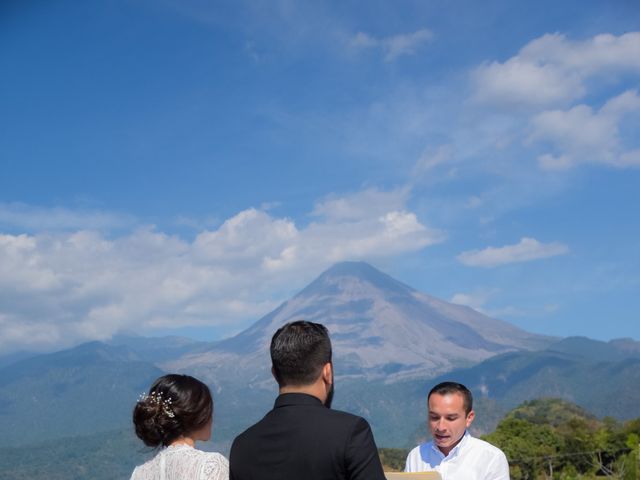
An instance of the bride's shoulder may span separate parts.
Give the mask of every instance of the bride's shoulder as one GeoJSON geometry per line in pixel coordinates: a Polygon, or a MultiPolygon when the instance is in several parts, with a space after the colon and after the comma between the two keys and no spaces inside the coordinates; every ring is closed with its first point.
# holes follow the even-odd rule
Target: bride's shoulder
{"type": "Polygon", "coordinates": [[[204,459],[207,463],[218,464],[229,467],[228,466],[228,459],[221,454],[216,452],[202,452],[203,456],[204,454],[204,459]]]}
{"type": "Polygon", "coordinates": [[[204,478],[214,480],[227,480],[229,477],[229,464],[227,459],[219,453],[215,452],[202,452],[204,456],[203,475],[204,478]]]}
{"type": "Polygon", "coordinates": [[[146,461],[144,464],[136,466],[129,480],[145,480],[151,478],[155,478],[153,473],[156,468],[158,461],[156,456],[146,461]]]}

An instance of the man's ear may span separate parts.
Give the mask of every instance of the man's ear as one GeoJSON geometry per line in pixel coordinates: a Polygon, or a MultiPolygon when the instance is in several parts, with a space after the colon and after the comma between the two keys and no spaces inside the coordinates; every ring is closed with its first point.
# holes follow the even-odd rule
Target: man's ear
{"type": "Polygon", "coordinates": [[[466,426],[468,429],[472,423],[475,417],[475,413],[472,409],[467,416],[466,421],[466,426]]]}
{"type": "Polygon", "coordinates": [[[276,382],[280,383],[279,382],[277,375],[276,375],[274,367],[272,365],[271,370],[272,375],[276,381],[276,382]]]}
{"type": "Polygon", "coordinates": [[[323,366],[322,373],[322,378],[325,384],[330,385],[333,383],[333,376],[332,365],[330,361],[323,366]]]}

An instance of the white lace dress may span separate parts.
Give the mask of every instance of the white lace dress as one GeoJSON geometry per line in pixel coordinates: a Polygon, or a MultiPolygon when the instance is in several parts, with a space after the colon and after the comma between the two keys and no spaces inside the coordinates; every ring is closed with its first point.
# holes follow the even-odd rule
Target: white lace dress
{"type": "Polygon", "coordinates": [[[187,445],[177,445],[164,448],[155,457],[144,464],[135,468],[130,480],[229,480],[229,469],[228,460],[219,453],[201,451],[187,445]]]}

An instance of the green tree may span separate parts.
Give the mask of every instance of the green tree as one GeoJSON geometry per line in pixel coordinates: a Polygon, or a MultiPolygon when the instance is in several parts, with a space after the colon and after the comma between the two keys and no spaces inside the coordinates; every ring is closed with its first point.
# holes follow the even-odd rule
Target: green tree
{"type": "Polygon", "coordinates": [[[547,478],[552,478],[558,465],[557,460],[558,453],[562,447],[563,440],[550,425],[540,425],[521,419],[510,417],[502,421],[493,433],[484,437],[489,442],[501,448],[509,460],[511,477],[515,480],[522,480],[535,479],[538,472],[544,472],[547,478]]]}
{"type": "Polygon", "coordinates": [[[626,440],[626,445],[630,451],[626,454],[620,457],[618,461],[618,470],[622,473],[621,478],[624,480],[637,480],[640,475],[640,435],[633,433],[629,433],[626,440]]]}

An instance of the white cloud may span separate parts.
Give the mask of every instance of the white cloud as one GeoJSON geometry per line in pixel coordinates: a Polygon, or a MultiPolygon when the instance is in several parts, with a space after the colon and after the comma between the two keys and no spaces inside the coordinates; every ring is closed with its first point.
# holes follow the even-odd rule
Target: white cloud
{"type": "Polygon", "coordinates": [[[458,260],[465,265],[476,267],[492,267],[514,263],[524,262],[566,254],[569,250],[567,246],[561,243],[555,242],[544,244],[535,239],[524,237],[518,244],[499,247],[488,247],[482,250],[474,250],[464,252],[457,256],[458,260]]]}
{"type": "Polygon", "coordinates": [[[312,215],[323,217],[332,221],[359,220],[378,217],[390,211],[402,210],[408,199],[409,195],[408,189],[400,189],[388,191],[381,191],[374,188],[370,188],[350,195],[340,196],[329,196],[322,201],[316,202],[312,215]]]}
{"type": "Polygon", "coordinates": [[[383,45],[385,52],[385,61],[393,61],[398,57],[404,55],[410,55],[415,53],[416,49],[433,37],[433,33],[426,29],[422,29],[412,33],[396,35],[383,40],[383,45]]]}
{"type": "Polygon", "coordinates": [[[467,306],[483,313],[486,313],[484,308],[489,299],[498,292],[496,289],[478,289],[469,293],[464,293],[460,292],[453,295],[449,302],[460,305],[467,306]]]}
{"type": "Polygon", "coordinates": [[[524,309],[519,307],[509,306],[491,307],[487,305],[489,301],[499,294],[501,290],[494,288],[479,288],[467,293],[455,293],[450,300],[451,303],[467,306],[488,316],[494,318],[511,318],[527,316],[542,316],[551,314],[558,310],[559,306],[554,304],[547,304],[541,307],[536,308],[524,309]]]}
{"type": "Polygon", "coordinates": [[[0,203],[0,226],[11,226],[30,231],[88,229],[95,229],[99,230],[129,227],[135,223],[132,216],[94,210],[73,210],[61,207],[49,208],[36,207],[18,203],[0,203]]]}
{"type": "Polygon", "coordinates": [[[615,164],[616,166],[623,167],[632,167],[630,166],[636,167],[640,166],[640,148],[635,150],[629,151],[624,153],[619,156],[615,164]]]}
{"type": "Polygon", "coordinates": [[[9,351],[24,348],[45,349],[62,347],[86,340],[105,339],[122,329],[150,332],[154,329],[204,325],[230,325],[256,320],[334,262],[353,259],[376,259],[416,251],[443,239],[443,234],[425,226],[405,207],[406,193],[381,191],[370,189],[343,198],[334,196],[317,204],[314,211],[314,222],[300,227],[291,219],[275,217],[262,210],[248,209],[228,218],[218,229],[201,231],[191,242],[147,227],[114,237],[96,231],[82,230],[71,232],[0,235],[0,351],[9,351]]]}
{"type": "Polygon", "coordinates": [[[478,68],[473,73],[475,88],[474,98],[479,101],[498,105],[540,107],[565,104],[583,97],[587,92],[586,81],[592,76],[604,76],[627,71],[640,73],[640,32],[632,32],[619,36],[602,34],[583,41],[572,41],[559,34],[547,34],[526,44],[516,55],[503,63],[497,62],[486,63],[478,68]]]}
{"type": "Polygon", "coordinates": [[[582,41],[569,41],[564,35],[556,34],[547,34],[531,42],[522,49],[520,53],[523,58],[542,63],[562,66],[576,70],[584,76],[601,73],[605,70],[625,71],[627,70],[640,71],[640,32],[630,32],[619,36],[608,34],[599,34],[590,39],[582,41]]]}
{"type": "Polygon", "coordinates": [[[481,197],[477,196],[470,196],[466,203],[466,207],[470,209],[475,209],[479,208],[483,205],[484,201],[481,197]]]}
{"type": "Polygon", "coordinates": [[[350,46],[357,49],[377,47],[379,45],[379,41],[367,34],[363,32],[359,32],[350,40],[350,46]]]}
{"type": "Polygon", "coordinates": [[[451,145],[441,145],[434,150],[428,148],[421,154],[412,171],[410,182],[414,182],[421,177],[429,172],[436,167],[450,163],[453,157],[453,150],[451,145]]]}
{"type": "Polygon", "coordinates": [[[391,62],[401,56],[415,54],[417,49],[432,38],[434,34],[429,30],[424,28],[414,32],[395,35],[378,39],[368,34],[359,31],[355,36],[351,38],[350,46],[355,49],[379,48],[383,53],[385,62],[391,62]]]}
{"type": "Polygon", "coordinates": [[[445,236],[440,232],[429,229],[420,223],[415,214],[405,211],[390,211],[384,215],[345,223],[314,223],[310,225],[305,233],[306,241],[300,245],[300,249],[305,252],[309,260],[315,257],[324,258],[329,262],[334,262],[347,259],[362,259],[401,254],[407,251],[415,251],[443,240],[445,236]]]}
{"type": "Polygon", "coordinates": [[[558,67],[550,65],[540,65],[520,58],[514,57],[503,64],[496,62],[482,66],[475,73],[476,93],[474,99],[490,103],[505,104],[511,106],[530,106],[547,105],[576,99],[584,95],[585,89],[578,74],[568,74],[558,67]]]}
{"type": "Polygon", "coordinates": [[[556,110],[546,111],[534,116],[531,121],[532,132],[528,142],[540,142],[548,145],[556,151],[539,156],[540,167],[547,169],[566,169],[581,163],[601,163],[621,167],[637,165],[633,151],[624,151],[624,143],[619,129],[623,116],[640,111],[640,98],[636,91],[628,91],[611,99],[597,112],[587,105],[578,105],[566,111],[556,110]]]}

